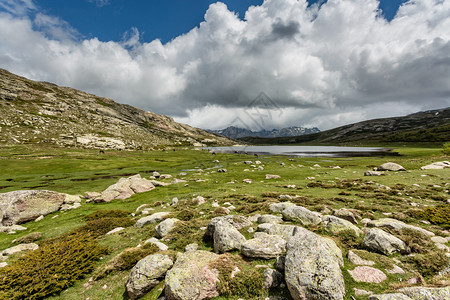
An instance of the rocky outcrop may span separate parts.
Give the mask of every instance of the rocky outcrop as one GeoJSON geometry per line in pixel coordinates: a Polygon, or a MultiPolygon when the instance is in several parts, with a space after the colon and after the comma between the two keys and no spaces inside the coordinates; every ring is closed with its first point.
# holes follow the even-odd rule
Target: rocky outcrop
{"type": "Polygon", "coordinates": [[[103,191],[99,197],[94,198],[94,202],[109,202],[116,199],[124,200],[130,197],[136,193],[140,193],[150,191],[156,187],[150,181],[142,177],[138,174],[127,178],[120,178],[117,183],[110,186],[104,191],[103,191]]]}
{"type": "Polygon", "coordinates": [[[2,225],[9,226],[22,223],[33,220],[41,216],[53,213],[61,209],[67,198],[71,201],[73,200],[72,196],[66,194],[43,190],[22,190],[20,191],[16,191],[0,194],[0,224],[2,225]]]}
{"type": "Polygon", "coordinates": [[[363,243],[364,246],[372,251],[379,252],[384,254],[389,255],[396,252],[404,253],[408,253],[409,249],[403,241],[396,237],[380,229],[376,228],[373,228],[368,230],[364,238],[363,243]]]}
{"type": "Polygon", "coordinates": [[[254,238],[246,241],[242,244],[241,251],[245,256],[255,258],[271,259],[283,254],[286,252],[286,240],[278,235],[271,235],[260,232],[256,232],[254,238]]]}
{"type": "Polygon", "coordinates": [[[216,288],[216,283],[218,280],[219,272],[208,265],[213,261],[218,259],[218,255],[210,252],[198,250],[200,251],[190,251],[180,255],[173,266],[172,269],[167,272],[165,279],[165,299],[170,300],[190,300],[194,299],[198,300],[207,299],[219,296],[219,294],[216,288]]]}
{"type": "Polygon", "coordinates": [[[141,260],[133,267],[126,283],[126,288],[129,298],[133,300],[141,297],[151,290],[155,286],[163,279],[167,271],[172,267],[173,263],[172,259],[168,255],[154,254],[146,257],[141,260]]]}
{"type": "Polygon", "coordinates": [[[320,216],[320,214],[311,211],[301,206],[290,206],[292,207],[288,207],[282,211],[283,218],[286,220],[298,222],[302,225],[308,225],[315,224],[313,225],[319,224],[322,220],[320,216]]]}
{"type": "Polygon", "coordinates": [[[344,299],[345,291],[344,279],[340,267],[340,261],[337,259],[335,250],[330,245],[331,240],[323,238],[309,231],[304,231],[300,234],[294,235],[287,244],[287,253],[285,263],[285,279],[291,295],[295,300],[306,299],[327,299],[340,300],[344,299]]]}

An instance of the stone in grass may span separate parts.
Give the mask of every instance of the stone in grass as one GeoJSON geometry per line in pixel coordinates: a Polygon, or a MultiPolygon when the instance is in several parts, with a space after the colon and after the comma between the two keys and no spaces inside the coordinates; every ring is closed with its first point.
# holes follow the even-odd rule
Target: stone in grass
{"type": "Polygon", "coordinates": [[[281,178],[281,176],[272,174],[266,174],[265,177],[265,179],[269,180],[270,179],[277,179],[281,178]]]}
{"type": "Polygon", "coordinates": [[[165,279],[165,294],[166,300],[191,300],[193,299],[200,300],[212,298],[219,296],[216,286],[216,282],[218,282],[219,271],[208,266],[211,262],[220,258],[217,254],[206,251],[199,250],[197,251],[190,251],[180,255],[173,266],[172,269],[167,272],[165,279]]]}
{"type": "Polygon", "coordinates": [[[353,270],[348,270],[348,271],[351,276],[356,282],[375,283],[380,283],[386,280],[387,278],[386,274],[385,274],[381,271],[375,268],[367,266],[358,266],[353,270]]]}
{"type": "Polygon", "coordinates": [[[247,241],[244,236],[233,226],[227,222],[222,220],[216,224],[213,236],[214,244],[214,251],[221,253],[234,250],[241,250],[242,244],[247,241]]]}
{"type": "Polygon", "coordinates": [[[367,227],[371,227],[384,228],[400,230],[403,229],[409,229],[421,232],[422,233],[431,237],[436,235],[434,233],[419,227],[411,225],[409,225],[403,222],[396,219],[388,218],[381,218],[383,219],[373,220],[368,223],[367,222],[367,227]]]}
{"type": "Polygon", "coordinates": [[[363,245],[370,250],[382,253],[386,255],[390,255],[395,252],[404,253],[408,253],[411,251],[408,247],[403,241],[396,237],[380,229],[376,228],[372,228],[367,231],[366,237],[365,235],[363,242],[363,245]]]}
{"type": "Polygon", "coordinates": [[[0,256],[9,256],[14,254],[17,253],[25,251],[33,251],[39,248],[39,247],[37,244],[33,243],[29,243],[25,244],[20,244],[16,246],[11,247],[2,251],[0,251],[0,256]]]}
{"type": "Polygon", "coordinates": [[[154,254],[146,257],[139,261],[132,269],[128,279],[126,283],[126,287],[129,298],[133,300],[141,297],[151,290],[154,287],[158,284],[165,275],[168,270],[172,267],[173,263],[172,259],[168,255],[154,254]]]}
{"type": "Polygon", "coordinates": [[[403,294],[399,293],[390,293],[390,294],[372,295],[369,296],[369,300],[414,300],[409,297],[403,294]]]}
{"type": "Polygon", "coordinates": [[[350,211],[346,209],[340,209],[338,210],[334,210],[332,215],[345,220],[346,220],[354,224],[358,224],[358,222],[354,214],[350,211]]]}
{"type": "Polygon", "coordinates": [[[390,162],[382,164],[378,167],[377,167],[376,171],[406,171],[406,169],[400,165],[395,163],[390,162]]]}
{"type": "Polygon", "coordinates": [[[270,204],[269,209],[273,212],[277,213],[281,213],[284,210],[289,207],[292,207],[297,206],[293,203],[289,202],[282,202],[280,203],[274,203],[270,204]]]}
{"type": "Polygon", "coordinates": [[[168,218],[163,221],[155,227],[155,236],[158,238],[162,238],[169,234],[169,233],[174,227],[179,220],[175,218],[168,218]]]}
{"type": "Polygon", "coordinates": [[[375,262],[368,260],[366,260],[357,255],[356,253],[351,250],[350,249],[347,255],[350,262],[356,265],[363,265],[372,266],[376,263],[375,262]]]}
{"type": "Polygon", "coordinates": [[[164,251],[169,249],[169,247],[163,243],[158,240],[157,238],[153,237],[144,242],[144,244],[150,243],[155,245],[160,249],[158,250],[164,251]]]}
{"type": "Polygon", "coordinates": [[[349,230],[351,230],[358,236],[362,234],[361,230],[349,221],[333,216],[332,216],[327,215],[322,217],[324,227],[327,232],[334,234],[336,234],[342,231],[349,230]]]}
{"type": "Polygon", "coordinates": [[[142,227],[148,224],[159,222],[161,221],[171,213],[168,212],[159,212],[142,218],[137,221],[135,226],[139,228],[140,227],[142,227]]]}
{"type": "Polygon", "coordinates": [[[115,228],[110,231],[106,233],[106,235],[110,235],[121,231],[125,229],[122,227],[118,227],[116,228],[115,228]]]}
{"type": "Polygon", "coordinates": [[[287,253],[285,261],[285,279],[291,295],[294,300],[307,299],[323,299],[340,300],[344,299],[345,293],[345,288],[344,279],[340,268],[342,257],[337,257],[335,247],[331,247],[332,240],[321,237],[314,233],[309,231],[302,231],[293,236],[289,241],[287,245],[287,253]]]}
{"type": "Polygon", "coordinates": [[[380,171],[366,171],[364,174],[364,176],[380,176],[385,175],[385,173],[380,171]]]}
{"type": "Polygon", "coordinates": [[[282,237],[278,235],[261,234],[256,238],[250,239],[243,243],[241,249],[242,254],[248,257],[257,258],[269,259],[274,258],[285,253],[286,251],[286,241],[282,237]]]}
{"type": "Polygon", "coordinates": [[[313,212],[301,206],[292,206],[287,208],[282,211],[283,218],[286,220],[298,222],[303,225],[315,225],[320,224],[322,220],[320,214],[315,212],[313,212]]]}

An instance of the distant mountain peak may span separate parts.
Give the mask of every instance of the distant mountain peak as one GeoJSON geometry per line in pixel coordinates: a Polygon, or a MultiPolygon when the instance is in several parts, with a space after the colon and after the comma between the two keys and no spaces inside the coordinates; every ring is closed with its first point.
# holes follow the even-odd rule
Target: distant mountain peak
{"type": "Polygon", "coordinates": [[[227,127],[227,128],[219,130],[207,130],[210,132],[227,137],[232,139],[236,139],[246,137],[262,137],[266,138],[285,137],[298,136],[317,133],[321,131],[316,127],[311,128],[299,127],[293,126],[280,129],[276,129],[268,130],[264,129],[259,131],[253,131],[248,129],[231,126],[227,127]]]}

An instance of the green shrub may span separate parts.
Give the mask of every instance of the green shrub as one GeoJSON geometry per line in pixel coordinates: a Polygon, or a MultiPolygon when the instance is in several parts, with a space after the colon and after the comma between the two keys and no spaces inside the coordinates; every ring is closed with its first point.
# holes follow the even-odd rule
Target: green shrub
{"type": "Polygon", "coordinates": [[[194,219],[190,221],[184,221],[176,222],[174,227],[166,237],[166,238],[171,240],[173,249],[180,250],[184,251],[184,249],[187,245],[192,243],[196,243],[200,245],[202,244],[202,240],[204,233],[199,227],[206,227],[210,221],[206,220],[194,219]]]}
{"type": "Polygon", "coordinates": [[[91,236],[81,233],[69,233],[57,238],[51,239],[43,242],[39,249],[35,250],[20,258],[12,265],[0,269],[0,299],[41,299],[50,295],[56,294],[74,284],[79,279],[93,270],[96,262],[102,255],[106,253],[106,248],[101,247],[91,236]]]}
{"type": "Polygon", "coordinates": [[[438,205],[440,206],[433,207],[429,207],[415,213],[415,217],[419,219],[426,220],[432,223],[432,224],[439,225],[446,229],[450,229],[450,206],[448,205],[438,205]]]}
{"type": "Polygon", "coordinates": [[[357,248],[359,248],[362,243],[363,239],[363,235],[358,236],[354,230],[350,229],[346,229],[339,232],[335,235],[339,240],[341,244],[345,246],[350,249],[357,248]]]}
{"type": "Polygon", "coordinates": [[[417,254],[414,256],[409,256],[405,257],[405,261],[414,265],[415,267],[423,276],[428,277],[432,276],[436,274],[440,271],[444,269],[448,264],[448,258],[442,250],[437,250],[424,254],[417,254]]]}
{"type": "Polygon", "coordinates": [[[121,210],[115,209],[117,210],[100,210],[92,213],[86,216],[85,215],[85,220],[88,221],[92,221],[103,218],[123,218],[128,217],[129,213],[129,212],[121,210]]]}
{"type": "Polygon", "coordinates": [[[445,143],[443,146],[443,150],[442,150],[444,155],[450,155],[450,143],[445,143]]]}
{"type": "Polygon", "coordinates": [[[98,280],[105,277],[110,273],[114,271],[128,270],[135,266],[137,262],[147,256],[155,253],[159,251],[159,248],[153,244],[149,243],[144,245],[141,247],[137,247],[126,249],[113,258],[112,260],[108,262],[98,271],[94,277],[94,280],[98,280]]]}
{"type": "Polygon", "coordinates": [[[431,240],[430,237],[423,233],[416,230],[407,228],[401,229],[385,229],[406,243],[406,245],[410,248],[412,253],[425,253],[431,250],[435,250],[436,248],[434,244],[431,240]]]}
{"type": "Polygon", "coordinates": [[[98,237],[103,235],[115,228],[120,227],[127,227],[131,226],[135,223],[128,218],[112,218],[106,217],[108,218],[102,218],[94,220],[88,221],[85,225],[78,229],[78,231],[87,233],[94,237],[98,237]]]}

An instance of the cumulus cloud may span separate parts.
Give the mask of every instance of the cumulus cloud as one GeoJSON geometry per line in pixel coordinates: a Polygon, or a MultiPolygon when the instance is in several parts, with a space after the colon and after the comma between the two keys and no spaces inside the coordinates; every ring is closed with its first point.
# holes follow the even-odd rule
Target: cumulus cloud
{"type": "Polygon", "coordinates": [[[56,18],[40,14],[33,18],[11,12],[35,9],[31,0],[21,0],[24,8],[13,7],[13,1],[2,0],[11,8],[0,14],[0,67],[35,79],[50,81],[88,91],[148,110],[174,116],[177,120],[204,128],[218,129],[239,122],[252,129],[308,125],[325,129],[370,118],[407,114],[424,109],[450,106],[450,1],[432,0],[410,1],[401,6],[395,18],[389,22],[383,18],[376,0],[328,0],[325,4],[308,6],[305,0],[266,0],[262,5],[250,7],[242,20],[220,2],[211,5],[205,15],[205,20],[197,27],[165,44],[156,39],[149,43],[141,42],[138,28],[133,28],[118,42],[103,42],[96,39],[83,39],[67,24],[56,18]],[[259,102],[253,100],[263,91],[270,100],[259,102]]]}

